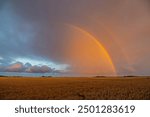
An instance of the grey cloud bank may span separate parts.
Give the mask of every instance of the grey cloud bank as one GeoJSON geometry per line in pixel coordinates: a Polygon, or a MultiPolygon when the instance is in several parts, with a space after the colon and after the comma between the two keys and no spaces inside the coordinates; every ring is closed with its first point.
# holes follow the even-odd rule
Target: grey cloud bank
{"type": "Polygon", "coordinates": [[[17,63],[10,64],[6,66],[4,66],[0,65],[0,72],[17,72],[32,73],[55,73],[55,69],[49,67],[45,65],[41,66],[35,65],[33,66],[29,63],[24,64],[20,62],[15,62],[17,63]]]}

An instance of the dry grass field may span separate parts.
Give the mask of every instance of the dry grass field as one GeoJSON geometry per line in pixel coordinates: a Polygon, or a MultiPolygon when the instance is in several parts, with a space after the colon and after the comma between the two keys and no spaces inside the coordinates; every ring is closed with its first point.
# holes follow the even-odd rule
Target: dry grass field
{"type": "Polygon", "coordinates": [[[33,78],[13,77],[1,77],[0,80],[0,99],[10,99],[10,100],[14,99],[14,100],[18,99],[22,99],[26,100],[31,99],[35,100],[40,99],[46,100],[44,99],[52,100],[50,99],[58,100],[62,99],[63,100],[69,99],[69,100],[73,99],[77,99],[81,100],[85,99],[89,100],[106,99],[114,100],[119,99],[128,99],[132,99],[136,100],[139,99],[141,100],[146,99],[150,99],[150,78],[134,78],[136,77],[128,78],[129,77],[123,78],[72,78],[33,78]]]}

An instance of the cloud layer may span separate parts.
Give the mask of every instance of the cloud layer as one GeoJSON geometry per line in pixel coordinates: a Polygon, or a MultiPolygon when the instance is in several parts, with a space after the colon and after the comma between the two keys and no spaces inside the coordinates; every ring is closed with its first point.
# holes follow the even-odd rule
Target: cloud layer
{"type": "Polygon", "coordinates": [[[21,61],[18,63],[11,64],[16,59],[22,57],[36,59],[42,59],[58,64],[66,64],[70,65],[70,71],[75,74],[80,72],[81,74],[92,71],[96,71],[95,74],[99,73],[100,75],[103,74],[103,71],[106,71],[106,75],[110,75],[110,71],[105,68],[106,64],[99,64],[99,61],[103,63],[102,57],[98,59],[97,50],[91,54],[88,47],[93,47],[90,44],[81,33],[73,30],[66,26],[65,24],[69,24],[81,27],[83,29],[88,32],[95,37],[105,48],[108,52],[115,66],[118,75],[130,74],[137,75],[150,75],[150,63],[149,61],[150,57],[149,53],[150,49],[149,45],[150,41],[150,4],[149,0],[127,0],[123,1],[119,0],[82,0],[78,1],[72,0],[15,0],[0,0],[0,57],[4,58],[0,60],[0,70],[3,71],[32,72],[51,72],[52,68],[55,68],[55,66],[50,67],[42,65],[40,66],[25,64],[21,61]],[[73,43],[78,40],[76,45],[73,43]],[[86,57],[82,56],[86,53],[86,57]],[[96,59],[89,59],[93,57],[96,59]]]}
{"type": "Polygon", "coordinates": [[[12,64],[6,65],[4,66],[0,65],[0,72],[19,72],[34,73],[54,73],[55,71],[56,70],[45,65],[41,66],[35,65],[33,66],[29,63],[24,64],[20,62],[17,62],[12,64]]]}

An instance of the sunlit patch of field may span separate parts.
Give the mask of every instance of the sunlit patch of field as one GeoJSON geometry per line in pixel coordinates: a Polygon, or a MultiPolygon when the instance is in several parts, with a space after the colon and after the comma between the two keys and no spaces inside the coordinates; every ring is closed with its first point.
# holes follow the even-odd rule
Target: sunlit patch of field
{"type": "Polygon", "coordinates": [[[26,99],[24,100],[33,99],[59,99],[70,99],[78,99],[82,100],[84,99],[91,100],[104,99],[134,99],[150,99],[150,78],[134,78],[136,77],[128,78],[129,77],[123,78],[72,78],[33,78],[13,77],[1,77],[0,80],[0,99],[26,99]]]}

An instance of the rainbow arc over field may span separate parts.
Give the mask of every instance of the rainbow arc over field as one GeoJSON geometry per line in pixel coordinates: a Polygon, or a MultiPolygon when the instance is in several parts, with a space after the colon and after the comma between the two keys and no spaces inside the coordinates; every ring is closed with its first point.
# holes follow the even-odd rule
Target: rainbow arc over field
{"type": "Polygon", "coordinates": [[[102,52],[104,56],[107,60],[110,65],[111,69],[112,69],[113,75],[117,75],[116,69],[114,64],[113,63],[113,62],[109,54],[105,48],[100,42],[101,41],[97,41],[99,40],[91,34],[85,30],[81,28],[80,27],[75,25],[69,24],[66,23],[65,25],[75,30],[76,30],[81,33],[87,36],[88,37],[90,38],[86,38],[92,40],[95,44],[95,45],[99,47],[100,50],[103,50],[98,52],[102,52]]]}

